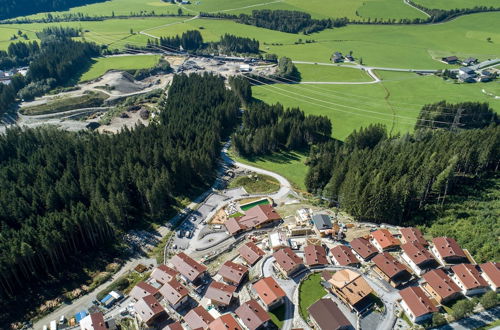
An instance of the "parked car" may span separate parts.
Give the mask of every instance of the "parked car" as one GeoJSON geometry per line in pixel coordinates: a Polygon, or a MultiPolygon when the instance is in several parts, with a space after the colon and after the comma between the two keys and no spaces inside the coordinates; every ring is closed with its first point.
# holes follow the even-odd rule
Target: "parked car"
{"type": "Polygon", "coordinates": [[[186,231],[186,235],[185,233],[186,238],[191,238],[192,236],[192,232],[190,231],[186,231]]]}
{"type": "Polygon", "coordinates": [[[184,236],[184,233],[181,229],[178,233],[178,237],[181,238],[184,236]]]}
{"type": "Polygon", "coordinates": [[[62,314],[59,320],[59,324],[61,325],[65,324],[66,320],[65,316],[63,315],[62,314]]]}

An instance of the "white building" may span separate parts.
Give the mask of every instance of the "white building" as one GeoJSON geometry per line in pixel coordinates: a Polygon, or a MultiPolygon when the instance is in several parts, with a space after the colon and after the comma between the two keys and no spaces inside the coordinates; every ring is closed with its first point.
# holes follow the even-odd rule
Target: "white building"
{"type": "Polygon", "coordinates": [[[272,250],[275,251],[285,247],[290,247],[287,237],[286,233],[283,231],[277,231],[269,234],[269,243],[272,250]]]}

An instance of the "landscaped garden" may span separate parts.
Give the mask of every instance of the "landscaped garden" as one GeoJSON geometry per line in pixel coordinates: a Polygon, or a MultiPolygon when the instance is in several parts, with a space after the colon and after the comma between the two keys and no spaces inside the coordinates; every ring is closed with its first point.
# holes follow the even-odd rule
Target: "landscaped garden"
{"type": "Polygon", "coordinates": [[[306,320],[309,316],[308,308],[317,301],[327,294],[327,291],[323,287],[321,283],[321,273],[313,273],[306,278],[301,284],[299,290],[299,309],[301,316],[306,320]]]}

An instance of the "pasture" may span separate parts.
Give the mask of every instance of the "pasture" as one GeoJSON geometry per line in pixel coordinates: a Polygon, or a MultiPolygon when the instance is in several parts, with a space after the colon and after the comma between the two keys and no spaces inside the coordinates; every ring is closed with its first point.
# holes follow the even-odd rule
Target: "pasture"
{"type": "Polygon", "coordinates": [[[111,70],[125,70],[123,71],[143,69],[154,67],[158,62],[161,56],[157,55],[145,55],[143,56],[125,56],[107,57],[99,58],[95,59],[89,70],[84,73],[80,78],[80,82],[89,81],[97,78],[101,76],[107,72],[111,70]]]}
{"type": "Polygon", "coordinates": [[[500,7],[500,3],[496,0],[412,0],[416,3],[431,9],[444,9],[467,8],[472,8],[476,6],[500,7]]]}
{"type": "Polygon", "coordinates": [[[364,71],[348,67],[326,66],[310,64],[296,64],[297,68],[301,74],[302,82],[314,81],[318,82],[367,82],[373,80],[364,71]]]}

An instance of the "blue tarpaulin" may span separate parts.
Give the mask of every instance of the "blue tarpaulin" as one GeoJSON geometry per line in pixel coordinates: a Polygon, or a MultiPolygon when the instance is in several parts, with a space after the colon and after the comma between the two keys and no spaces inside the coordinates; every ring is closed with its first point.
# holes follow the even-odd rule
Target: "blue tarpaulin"
{"type": "Polygon", "coordinates": [[[101,303],[106,304],[106,303],[109,299],[114,298],[109,294],[105,296],[101,301],[101,303]]]}
{"type": "Polygon", "coordinates": [[[83,310],[81,311],[76,314],[75,313],[75,318],[78,323],[85,317],[88,315],[87,311],[85,310],[83,310]]]}

